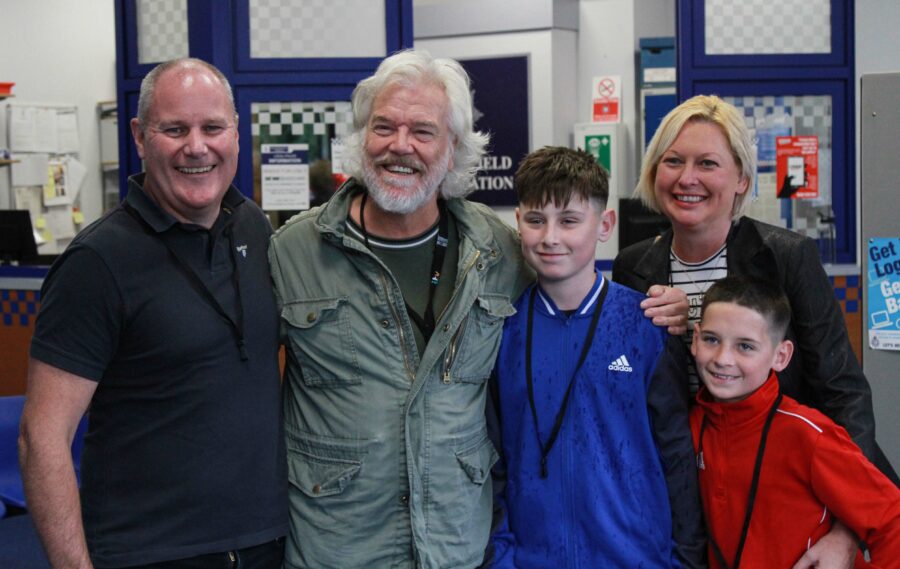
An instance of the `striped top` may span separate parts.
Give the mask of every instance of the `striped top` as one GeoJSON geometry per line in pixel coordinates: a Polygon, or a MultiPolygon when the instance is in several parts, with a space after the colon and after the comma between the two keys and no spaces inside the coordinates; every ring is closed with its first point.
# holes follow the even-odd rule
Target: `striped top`
{"type": "MultiPolygon", "coordinates": [[[[670,248],[670,285],[686,292],[689,304],[688,330],[684,338],[689,353],[693,335],[693,326],[700,320],[701,306],[706,292],[713,283],[727,276],[727,246],[723,245],[717,252],[707,259],[696,263],[691,263],[681,260],[670,248]]],[[[700,384],[693,358],[689,356],[688,361],[689,378],[691,393],[696,394],[700,384]]]]}

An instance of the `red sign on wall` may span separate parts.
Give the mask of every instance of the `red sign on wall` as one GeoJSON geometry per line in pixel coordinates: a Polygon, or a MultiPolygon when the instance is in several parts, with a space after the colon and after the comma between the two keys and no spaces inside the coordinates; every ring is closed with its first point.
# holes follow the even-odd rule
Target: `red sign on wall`
{"type": "Polygon", "coordinates": [[[818,173],[818,136],[778,136],[776,140],[776,155],[777,197],[782,198],[799,199],[797,198],[815,198],[819,196],[818,173]]]}

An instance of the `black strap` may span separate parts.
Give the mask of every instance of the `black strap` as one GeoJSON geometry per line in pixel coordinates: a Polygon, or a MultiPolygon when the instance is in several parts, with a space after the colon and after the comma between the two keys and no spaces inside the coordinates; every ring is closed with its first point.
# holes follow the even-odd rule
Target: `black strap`
{"type": "Polygon", "coordinates": [[[525,371],[529,402],[534,423],[537,440],[541,452],[540,475],[543,480],[548,477],[547,463],[549,454],[555,443],[567,411],[568,404],[573,387],[578,374],[590,350],[602,310],[604,301],[609,287],[607,283],[601,283],[602,290],[596,302],[595,308],[577,365],[570,379],[562,402],[556,416],[554,425],[546,444],[541,439],[540,430],[534,395],[532,369],[532,351],[534,307],[537,290],[537,285],[531,290],[527,323],[526,350],[525,361],[526,367],[525,371]]]}
{"type": "MultiPolygon", "coordinates": [[[[771,424],[783,398],[783,394],[780,392],[768,412],[762,432],[755,463],[748,499],[747,508],[733,564],[730,569],[739,569],[742,554],[749,530],[753,510],[759,483],[762,463],[771,424]]],[[[707,521],[710,543],[717,560],[723,569],[729,569],[728,565],[707,521]]],[[[707,417],[704,415],[700,430],[698,446],[698,464],[703,464],[703,439],[707,424],[707,417]]]]}
{"type": "MultiPolygon", "coordinates": [[[[434,301],[435,292],[439,284],[442,270],[449,242],[449,225],[445,202],[439,199],[437,203],[439,212],[438,229],[434,244],[429,282],[429,289],[428,298],[424,315],[420,316],[409,304],[405,302],[406,309],[409,317],[422,332],[425,342],[429,341],[435,329],[436,324],[435,320],[434,301]]],[[[360,226],[366,247],[370,249],[369,236],[366,229],[364,212],[367,201],[368,193],[363,193],[360,205],[360,226]]]]}
{"type": "Polygon", "coordinates": [[[228,314],[203,281],[162,236],[158,234],[146,220],[142,218],[130,204],[124,202],[123,207],[144,229],[148,234],[159,239],[167,249],[178,268],[201,296],[230,326],[242,361],[247,361],[249,357],[246,347],[244,335],[244,316],[240,284],[239,265],[232,230],[233,223],[230,218],[226,223],[224,233],[228,239],[231,259],[233,265],[232,278],[232,283],[236,296],[236,321],[228,314]]]}

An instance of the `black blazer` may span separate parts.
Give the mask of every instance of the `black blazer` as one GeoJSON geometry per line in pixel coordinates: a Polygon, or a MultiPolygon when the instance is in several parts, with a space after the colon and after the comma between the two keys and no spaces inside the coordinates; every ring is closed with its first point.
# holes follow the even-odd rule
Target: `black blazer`
{"type": "MultiPolygon", "coordinates": [[[[745,217],[733,224],[727,239],[727,266],[729,275],[745,275],[775,282],[785,291],[793,313],[786,336],[796,345],[789,367],[777,374],[783,393],[821,411],[846,429],[868,458],[899,486],[900,480],[876,442],[871,390],[851,346],[842,313],[834,295],[834,290],[821,264],[818,249],[813,240],[788,230],[745,217]]],[[[642,292],[654,284],[669,284],[669,253],[674,233],[669,229],[660,236],[637,243],[621,251],[614,261],[613,280],[642,292]]]]}

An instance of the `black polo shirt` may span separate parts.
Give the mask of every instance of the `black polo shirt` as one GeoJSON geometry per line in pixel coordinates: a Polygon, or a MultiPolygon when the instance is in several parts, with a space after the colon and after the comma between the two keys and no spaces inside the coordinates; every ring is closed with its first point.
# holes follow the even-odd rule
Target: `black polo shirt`
{"type": "Polygon", "coordinates": [[[99,384],[91,403],[89,423],[82,459],[82,510],[88,544],[94,564],[99,567],[129,566],[257,545],[287,533],[286,469],[283,445],[278,360],[278,317],[266,259],[270,225],[260,210],[231,186],[225,195],[221,213],[211,229],[181,223],[162,210],[142,191],[142,175],[131,178],[125,202],[82,231],[51,269],[41,290],[42,303],[30,352],[34,358],[99,384]],[[246,360],[238,348],[233,328],[174,259],[178,255],[216,299],[231,320],[240,321],[237,301],[242,302],[246,360]]]}

